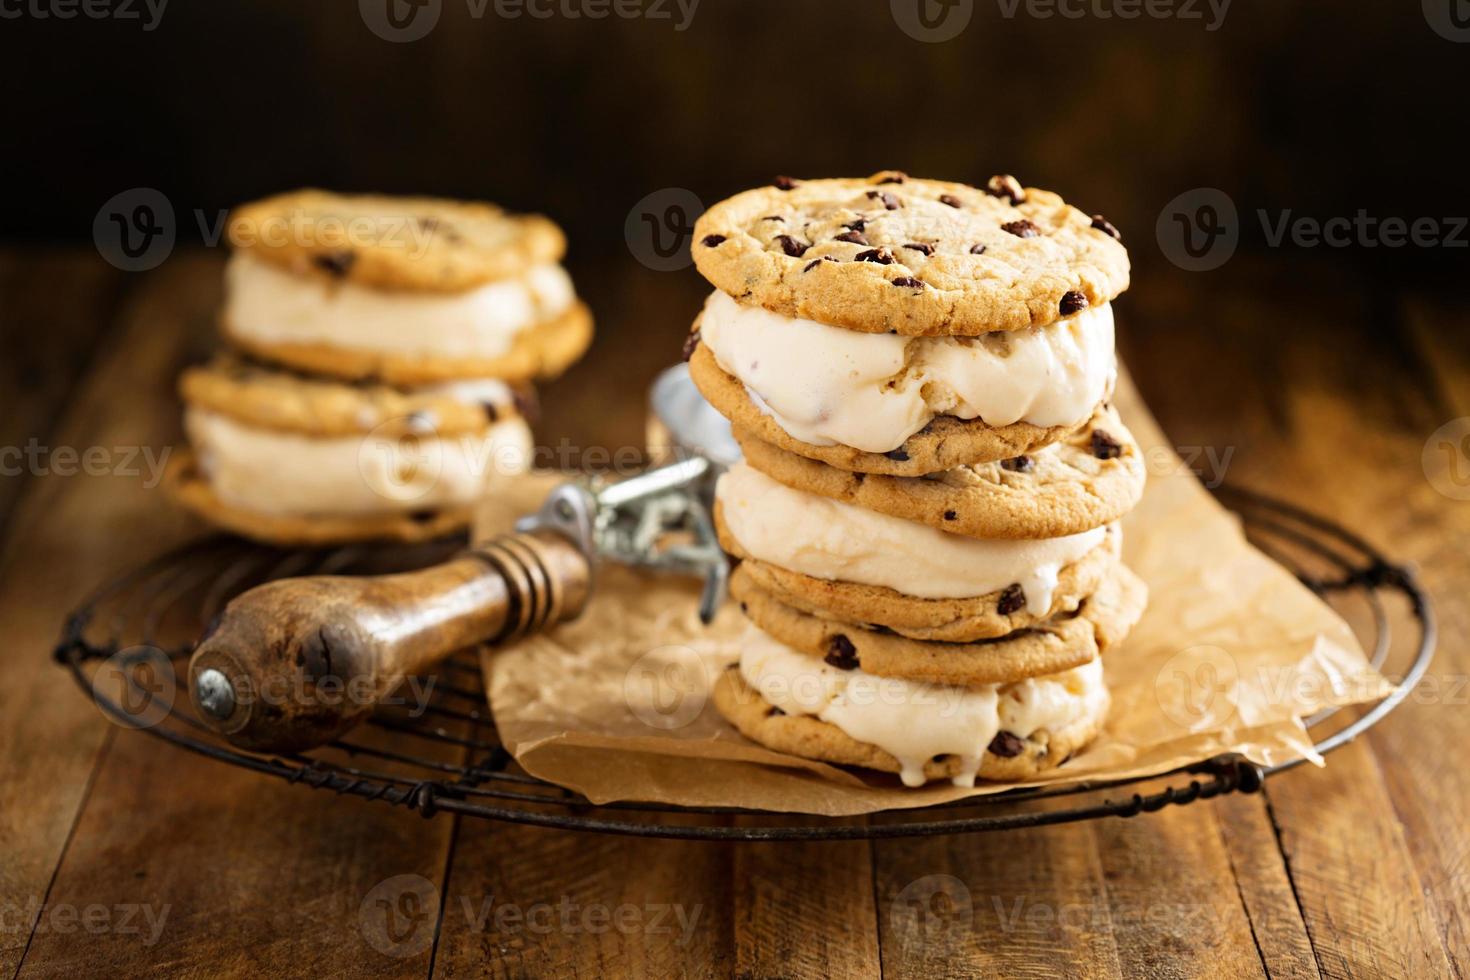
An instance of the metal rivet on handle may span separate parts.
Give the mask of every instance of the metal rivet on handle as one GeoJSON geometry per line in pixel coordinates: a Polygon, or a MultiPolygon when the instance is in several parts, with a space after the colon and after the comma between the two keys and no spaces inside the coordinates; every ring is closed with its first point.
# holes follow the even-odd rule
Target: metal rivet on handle
{"type": "Polygon", "coordinates": [[[235,691],[228,678],[220,671],[214,668],[206,668],[199,673],[195,681],[195,692],[197,703],[204,712],[216,720],[225,720],[233,713],[236,703],[235,691]]]}

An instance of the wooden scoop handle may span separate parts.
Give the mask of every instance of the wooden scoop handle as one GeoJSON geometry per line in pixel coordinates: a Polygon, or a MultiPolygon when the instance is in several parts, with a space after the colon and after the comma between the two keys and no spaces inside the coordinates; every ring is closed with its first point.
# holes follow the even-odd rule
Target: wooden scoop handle
{"type": "Polygon", "coordinates": [[[372,577],[320,576],[277,580],[245,592],[227,605],[216,626],[202,639],[190,662],[190,693],[202,721],[238,747],[259,752],[295,752],[323,745],[361,720],[406,677],[423,673],[453,652],[478,643],[501,642],[577,617],[590,592],[591,566],[581,550],[558,532],[542,530],[497,538],[443,564],[415,572],[372,577]]]}

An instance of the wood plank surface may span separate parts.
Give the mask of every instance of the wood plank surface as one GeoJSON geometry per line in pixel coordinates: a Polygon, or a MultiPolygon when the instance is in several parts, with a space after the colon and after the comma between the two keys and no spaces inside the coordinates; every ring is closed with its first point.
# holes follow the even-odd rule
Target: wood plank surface
{"type": "MultiPolygon", "coordinates": [[[[19,512],[23,528],[5,592],[7,619],[32,653],[19,670],[28,683],[0,716],[21,741],[7,758],[26,760],[19,781],[5,783],[27,805],[3,809],[29,818],[27,846],[3,851],[26,855],[43,868],[22,868],[17,894],[38,894],[47,905],[40,927],[6,956],[24,951],[21,976],[69,976],[105,962],[111,976],[154,976],[159,969],[203,975],[425,975],[431,952],[408,943],[379,952],[363,928],[378,886],[388,881],[389,901],[402,897],[392,884],[395,876],[441,877],[452,827],[450,820],[426,822],[413,813],[305,791],[166,747],[144,733],[115,729],[45,657],[67,607],[100,578],[144,559],[198,528],[161,500],[161,491],[99,477],[54,486],[43,481],[19,512]],[[108,920],[95,934],[81,932],[71,916],[90,909],[105,910],[108,920]],[[89,778],[84,809],[60,866],[55,862],[89,778]],[[112,744],[93,775],[92,758],[104,740],[112,744]]],[[[218,256],[179,255],[152,275],[124,316],[121,335],[100,353],[98,368],[84,383],[63,433],[76,445],[160,444],[178,431],[171,381],[184,361],[207,345],[219,292],[218,256]]]]}
{"type": "MultiPolygon", "coordinates": [[[[0,694],[0,893],[7,905],[6,927],[0,935],[0,968],[13,973],[27,949],[62,852],[88,790],[98,753],[115,730],[49,658],[66,612],[88,590],[186,533],[186,524],[161,498],[136,450],[162,453],[176,424],[171,388],[160,381],[173,376],[188,344],[184,323],[175,317],[172,330],[155,322],[180,295],[189,296],[187,263],[122,310],[119,328],[85,344],[95,349],[95,367],[85,385],[67,400],[64,421],[53,430],[52,442],[84,452],[95,447],[107,452],[110,469],[98,474],[52,472],[33,478],[15,509],[0,579],[0,616],[9,642],[5,677],[0,694]]],[[[85,302],[82,284],[95,278],[93,257],[80,256],[82,270],[56,275],[57,284],[73,284],[78,295],[57,300],[63,309],[85,302]]],[[[70,335],[58,326],[55,337],[64,354],[70,335]]]]}
{"type": "Polygon", "coordinates": [[[1121,968],[1106,887],[1092,826],[1072,825],[993,834],[873,842],[883,975],[890,978],[975,977],[1046,977],[1062,975],[1118,976],[1121,968]]]}
{"type": "MultiPolygon", "coordinates": [[[[719,845],[606,837],[416,814],[285,785],[161,746],[153,738],[108,724],[46,657],[65,611],[95,582],[195,532],[138,478],[39,476],[0,494],[0,612],[14,651],[0,695],[0,899],[45,907],[0,929],[0,970],[17,975],[608,976],[1463,976],[1470,972],[1470,777],[1447,747],[1470,740],[1466,677],[1470,675],[1470,503],[1443,494],[1424,469],[1424,448],[1441,424],[1470,414],[1470,322],[1452,300],[1382,294],[1330,266],[1237,258],[1214,276],[1173,275],[1139,283],[1120,311],[1120,345],[1146,398],[1176,445],[1211,449],[1229,481],[1286,498],[1350,526],[1394,558],[1411,558],[1440,610],[1443,639],[1427,686],[1385,723],[1332,757],[1326,770],[1305,767],[1272,779],[1265,791],[1135,818],[990,835],[850,844],[719,845]]],[[[220,257],[180,253],[155,272],[119,280],[90,256],[0,257],[0,310],[25,309],[55,325],[27,368],[52,380],[14,396],[0,446],[42,430],[57,405],[66,408],[48,439],[72,447],[164,446],[178,432],[171,378],[209,344],[220,257]],[[57,305],[13,297],[27,262],[68,286],[57,305]],[[98,342],[88,320],[117,325],[98,342]]],[[[678,339],[669,309],[692,307],[681,276],[597,277],[590,293],[612,296],[597,369],[580,366],[550,389],[543,430],[579,447],[632,445],[641,434],[642,389],[678,339]],[[651,325],[647,344],[618,343],[636,320],[651,325]]],[[[1391,628],[1410,631],[1409,610],[1390,603],[1391,628]]]]}
{"type": "Polygon", "coordinates": [[[0,379],[0,446],[8,450],[0,463],[0,532],[4,528],[16,501],[28,485],[34,458],[48,470],[54,445],[49,440],[65,407],[65,400],[113,319],[126,289],[126,277],[95,254],[68,248],[0,251],[0,379]],[[30,454],[32,444],[42,453],[30,454]]]}
{"type": "Polygon", "coordinates": [[[855,980],[881,977],[879,946],[880,933],[871,846],[868,841],[803,843],[789,842],[732,846],[733,929],[735,976],[743,977],[817,976],[855,980]]]}
{"type": "Polygon", "coordinates": [[[435,977],[529,977],[596,978],[620,976],[715,977],[732,975],[731,848],[707,843],[617,837],[468,820],[461,822],[450,872],[435,971],[435,977]]]}
{"type": "MultiPolygon", "coordinates": [[[[1454,507],[1428,485],[1419,458],[1425,440],[1441,420],[1426,402],[1422,364],[1382,301],[1326,265],[1302,270],[1257,270],[1254,290],[1202,298],[1195,284],[1138,293],[1156,323],[1175,316],[1192,320],[1189,332],[1149,331],[1145,343],[1124,346],[1149,401],[1181,444],[1234,448],[1230,480],[1282,497],[1353,528],[1392,556],[1415,557],[1431,589],[1466,580],[1465,550],[1453,555],[1428,540],[1438,534],[1463,543],[1467,510],[1454,507]],[[1201,352],[1201,337],[1218,339],[1201,352]]],[[[1273,780],[1266,789],[1272,816],[1320,969],[1327,976],[1448,975],[1453,969],[1439,905],[1464,906],[1454,889],[1425,889],[1441,876],[1438,857],[1415,854],[1399,810],[1404,801],[1423,800],[1426,788],[1394,786],[1383,771],[1406,772],[1423,765],[1392,743],[1398,732],[1412,731],[1415,744],[1470,736],[1470,715],[1411,703],[1366,737],[1333,755],[1325,772],[1302,768],[1273,780]]],[[[1461,829],[1439,828],[1438,839],[1464,841],[1464,788],[1447,787],[1443,817],[1461,829]]],[[[1436,674],[1463,654],[1442,642],[1436,674]]],[[[1402,635],[1412,631],[1408,616],[1399,608],[1390,623],[1402,635]]]]}

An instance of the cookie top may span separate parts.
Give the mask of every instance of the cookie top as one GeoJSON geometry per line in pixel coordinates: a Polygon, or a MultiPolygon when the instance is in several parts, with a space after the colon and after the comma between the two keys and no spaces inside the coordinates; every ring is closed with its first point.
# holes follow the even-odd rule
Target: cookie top
{"type": "Polygon", "coordinates": [[[1023,187],[1011,176],[996,176],[983,190],[965,184],[918,179],[890,170],[865,179],[779,180],[777,184],[747,191],[712,206],[695,224],[693,253],[698,269],[713,285],[735,298],[782,314],[865,332],[895,332],[906,335],[970,335],[1044,325],[1114,298],[1129,286],[1129,260],[1115,228],[1100,216],[1089,216],[1048,191],[1023,187]]]}
{"type": "Polygon", "coordinates": [[[255,426],[319,437],[346,436],[370,433],[386,425],[401,425],[405,431],[431,430],[440,435],[480,432],[499,421],[519,415],[534,405],[534,395],[529,388],[514,388],[499,381],[479,380],[414,389],[400,389],[381,384],[343,382],[267,367],[227,353],[204,365],[185,369],[179,381],[180,394],[187,405],[203,408],[255,426]]]}
{"type": "Polygon", "coordinates": [[[307,188],[236,207],[229,218],[229,234],[232,246],[293,271],[387,289],[460,292],[495,280],[520,276],[532,267],[561,259],[565,249],[564,235],[556,225],[540,215],[512,215],[489,203],[455,201],[437,198],[345,195],[307,188]]]}
{"type": "Polygon", "coordinates": [[[1027,454],[1000,461],[969,464],[920,477],[859,473],[837,468],[772,445],[738,426],[732,428],[748,463],[785,485],[953,533],[982,538],[1049,538],[1075,534],[1112,522],[1133,508],[1141,497],[1145,482],[1145,463],[1141,451],[1111,405],[1102,405],[1087,424],[1058,442],[1027,454]]]}

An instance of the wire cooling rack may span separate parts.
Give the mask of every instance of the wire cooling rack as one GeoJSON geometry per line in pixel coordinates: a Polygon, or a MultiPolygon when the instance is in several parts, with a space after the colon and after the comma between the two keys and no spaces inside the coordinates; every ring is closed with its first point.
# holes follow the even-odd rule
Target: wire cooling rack
{"type": "MultiPolygon", "coordinates": [[[[234,595],[276,577],[317,574],[378,574],[415,569],[446,559],[465,545],[451,540],[426,545],[291,551],[268,549],[233,538],[214,537],[180,548],[102,586],[68,617],[54,655],[107,716],[183,749],[288,782],[383,804],[413,808],[427,817],[443,812],[555,828],[662,838],[752,841],[892,838],[1001,830],[1145,813],[1229,793],[1258,791],[1266,778],[1303,760],[1265,769],[1233,755],[1148,778],[1026,789],[918,809],[888,811],[865,818],[823,819],[735,808],[674,806],[632,802],[599,804],[522,772],[496,736],[474,654],[464,653],[443,663],[425,704],[383,706],[366,724],[324,747],[305,754],[258,755],[235,749],[199,723],[187,696],[187,663],[196,639],[234,595]]],[[[1388,561],[1354,534],[1323,518],[1257,494],[1226,487],[1216,493],[1240,514],[1252,541],[1349,617],[1376,667],[1401,684],[1387,698],[1362,707],[1326,710],[1308,721],[1318,752],[1325,754],[1353,739],[1397,707],[1424,675],[1436,644],[1432,604],[1407,567],[1388,561]],[[1412,627],[1396,637],[1389,627],[1393,618],[1412,627]],[[1409,616],[1394,612],[1393,603],[1406,603],[1409,616]]]]}

